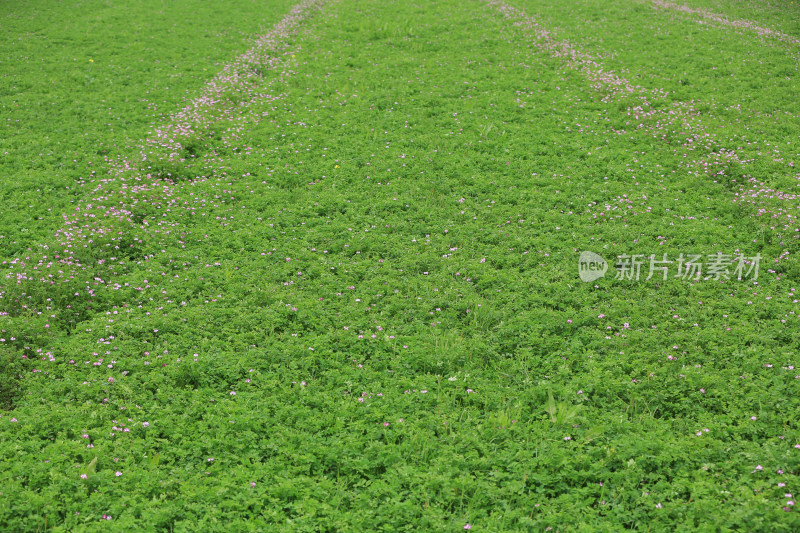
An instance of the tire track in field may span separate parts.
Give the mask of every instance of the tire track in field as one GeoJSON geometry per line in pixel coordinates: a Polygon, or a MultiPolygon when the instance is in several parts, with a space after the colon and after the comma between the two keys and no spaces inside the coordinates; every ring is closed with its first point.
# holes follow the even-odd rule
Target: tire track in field
{"type": "Polygon", "coordinates": [[[96,184],[89,204],[78,207],[82,212],[65,220],[65,227],[56,234],[68,243],[82,235],[81,219],[92,218],[86,211],[147,225],[146,219],[137,220],[133,208],[150,197],[169,198],[175,195],[177,182],[207,179],[225,167],[219,151],[235,148],[242,129],[262,118],[253,106],[281,99],[285,95],[275,94],[270,90],[292,75],[290,60],[298,50],[289,43],[303,28],[303,24],[330,0],[302,0],[269,32],[257,38],[253,46],[227,65],[201,90],[200,95],[188,101],[163,124],[154,127],[152,134],[135,146],[138,153],[134,158],[121,158],[109,161],[109,177],[96,184]],[[203,155],[205,166],[198,169],[193,163],[200,160],[203,155]],[[262,82],[269,75],[269,80],[262,82]]]}
{"type": "MultiPolygon", "coordinates": [[[[291,39],[303,30],[303,24],[331,0],[303,0],[292,8],[269,32],[257,38],[251,48],[223,67],[219,73],[207,83],[198,96],[187,101],[162,124],[155,127],[151,135],[134,146],[135,157],[121,157],[106,160],[107,175],[95,181],[87,199],[79,203],[74,212],[64,215],[64,226],[55,233],[60,246],[64,246],[67,257],[60,257],[58,263],[66,265],[80,265],[70,253],[80,242],[113,231],[100,222],[107,219],[141,222],[132,219],[131,207],[155,195],[171,199],[176,193],[176,185],[184,176],[173,175],[170,171],[195,161],[193,150],[207,150],[205,167],[198,170],[214,170],[209,163],[221,164],[224,160],[215,153],[221,148],[233,146],[243,128],[261,118],[261,114],[252,108],[256,105],[280,99],[285,95],[271,93],[270,89],[292,75],[290,57],[297,52],[297,46],[291,46],[291,39]],[[268,75],[272,76],[265,82],[261,81],[268,75]]],[[[205,179],[210,176],[201,175],[189,179],[205,179]]]]}
{"type": "MultiPolygon", "coordinates": [[[[653,7],[660,9],[674,11],[696,16],[710,21],[715,25],[752,31],[763,37],[773,38],[785,43],[800,45],[800,39],[773,29],[767,27],[761,26],[754,22],[744,19],[731,19],[721,14],[715,13],[703,8],[693,8],[689,6],[675,3],[668,0],[649,0],[653,7]]],[[[703,24],[703,21],[698,20],[697,22],[703,24]]]]}
{"type": "Polygon", "coordinates": [[[180,234],[180,229],[174,221],[147,221],[148,216],[173,211],[218,207],[213,195],[185,191],[194,182],[225,175],[224,156],[219,153],[243,148],[236,144],[244,128],[262,119],[264,104],[284,98],[284,94],[274,94],[273,89],[293,75],[291,59],[300,49],[294,38],[308,29],[306,23],[333,0],[301,0],[266,33],[256,38],[251,48],[223,66],[220,72],[205,85],[198,96],[187,100],[146,138],[132,146],[134,156],[105,159],[106,174],[82,185],[92,190],[72,211],[63,215],[63,225],[55,234],[55,240],[29,249],[28,253],[9,262],[5,287],[0,286],[0,302],[5,310],[19,307],[35,293],[38,299],[48,299],[43,286],[54,286],[73,279],[86,278],[86,285],[79,289],[91,297],[96,289],[107,284],[99,272],[113,270],[112,265],[145,260],[153,256],[143,256],[141,249],[148,242],[156,242],[170,234],[180,234]],[[9,294],[9,288],[16,286],[14,294],[9,294]]]}
{"type": "MultiPolygon", "coordinates": [[[[800,195],[773,189],[757,178],[745,174],[746,166],[754,161],[740,154],[741,147],[732,148],[721,145],[703,120],[704,112],[699,109],[701,102],[666,102],[668,92],[662,89],[646,89],[603,67],[598,59],[583,51],[569,41],[557,39],[551,30],[523,11],[500,0],[482,0],[502,15],[508,22],[533,36],[532,46],[562,62],[568,69],[580,72],[589,80],[593,88],[604,94],[602,101],[606,103],[632,101],[625,112],[630,119],[625,123],[630,129],[642,131],[673,146],[678,141],[686,159],[685,166],[688,170],[731,185],[734,189],[733,203],[750,205],[756,217],[767,217],[775,220],[767,224],[780,240],[780,244],[786,244],[785,239],[800,240],[800,195]],[[731,177],[732,173],[746,179],[746,183],[740,183],[731,177]]],[[[795,168],[793,161],[786,161],[787,172],[800,182],[800,175],[795,168]]],[[[775,162],[784,160],[781,155],[769,154],[775,162]]]]}
{"type": "Polygon", "coordinates": [[[644,88],[640,86],[635,86],[628,80],[611,71],[606,71],[601,65],[596,58],[580,50],[570,42],[557,39],[551,31],[520,9],[514,7],[500,0],[484,0],[490,6],[501,13],[505,19],[527,31],[532,32],[536,39],[533,46],[553,57],[564,61],[569,69],[579,71],[590,80],[593,88],[606,94],[602,101],[607,102],[616,97],[623,95],[643,94],[644,88]]]}

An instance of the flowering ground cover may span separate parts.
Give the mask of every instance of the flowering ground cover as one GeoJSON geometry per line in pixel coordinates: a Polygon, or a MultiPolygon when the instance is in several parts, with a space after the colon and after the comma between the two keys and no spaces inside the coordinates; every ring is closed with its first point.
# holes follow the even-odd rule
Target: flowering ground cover
{"type": "Polygon", "coordinates": [[[616,531],[620,530],[795,531],[800,528],[794,497],[800,490],[800,299],[799,4],[788,2],[583,0],[303,1],[210,3],[191,0],[121,4],[89,0],[75,4],[31,2],[6,6],[0,26],[0,170],[0,530],[342,531],[616,531]],[[606,270],[586,270],[582,252],[593,252],[606,270]]]}

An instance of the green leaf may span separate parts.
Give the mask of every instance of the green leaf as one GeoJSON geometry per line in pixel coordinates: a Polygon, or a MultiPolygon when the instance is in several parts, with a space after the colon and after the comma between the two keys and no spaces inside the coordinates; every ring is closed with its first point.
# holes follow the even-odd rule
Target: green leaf
{"type": "Polygon", "coordinates": [[[96,467],[98,458],[96,456],[88,465],[86,469],[86,473],[88,474],[92,474],[96,473],[96,467]]]}

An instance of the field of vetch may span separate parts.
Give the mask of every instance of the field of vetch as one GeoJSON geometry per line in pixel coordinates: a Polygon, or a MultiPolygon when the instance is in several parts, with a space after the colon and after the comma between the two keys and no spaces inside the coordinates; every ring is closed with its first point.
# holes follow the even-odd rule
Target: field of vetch
{"type": "Polygon", "coordinates": [[[433,2],[354,0],[63,2],[29,1],[0,11],[0,531],[798,531],[800,483],[800,83],[800,4],[791,1],[719,0],[444,0],[433,2]],[[579,276],[579,256],[588,250],[609,261],[605,276],[585,283],[579,276]],[[641,277],[616,262],[642,257],[641,277]],[[686,273],[688,256],[705,268],[686,273]]]}

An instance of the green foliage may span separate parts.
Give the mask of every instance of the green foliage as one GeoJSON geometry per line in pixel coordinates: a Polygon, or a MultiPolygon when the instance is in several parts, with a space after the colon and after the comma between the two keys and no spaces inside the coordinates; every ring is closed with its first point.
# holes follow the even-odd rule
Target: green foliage
{"type": "MultiPolygon", "coordinates": [[[[214,77],[287,13],[290,2],[138,2],[125,6],[94,0],[76,3],[28,2],[8,6],[0,27],[2,63],[0,161],[6,174],[0,197],[0,530],[349,531],[510,531],[797,531],[800,521],[788,502],[800,491],[798,256],[800,240],[785,214],[796,214],[798,116],[796,52],[793,45],[637,2],[512,0],[542,25],[609,70],[652,92],[648,116],[636,118],[639,95],[610,96],[564,57],[544,49],[532,32],[478,0],[421,3],[344,0],[327,4],[269,60],[245,68],[247,89],[218,95],[225,110],[177,139],[175,154],[157,143],[141,146],[214,77]],[[611,262],[620,254],[741,253],[764,256],[758,280],[614,279],[614,267],[593,283],[580,282],[576,266],[582,250],[592,250],[611,262]],[[143,163],[122,177],[107,173],[121,159],[143,163]],[[739,200],[753,178],[764,193],[751,203],[739,200]],[[708,132],[690,150],[688,136],[708,132]]],[[[799,18],[783,17],[777,3],[692,0],[692,4],[797,35],[799,18]]]]}
{"type": "Polygon", "coordinates": [[[565,402],[556,402],[553,397],[552,393],[548,390],[548,401],[545,410],[549,414],[551,422],[557,425],[562,425],[571,421],[577,417],[582,405],[580,404],[572,404],[565,402]]]}
{"type": "Polygon", "coordinates": [[[14,353],[14,351],[5,347],[0,347],[0,409],[9,410],[13,407],[15,398],[18,393],[21,368],[22,366],[19,360],[19,355],[14,353]]]}

